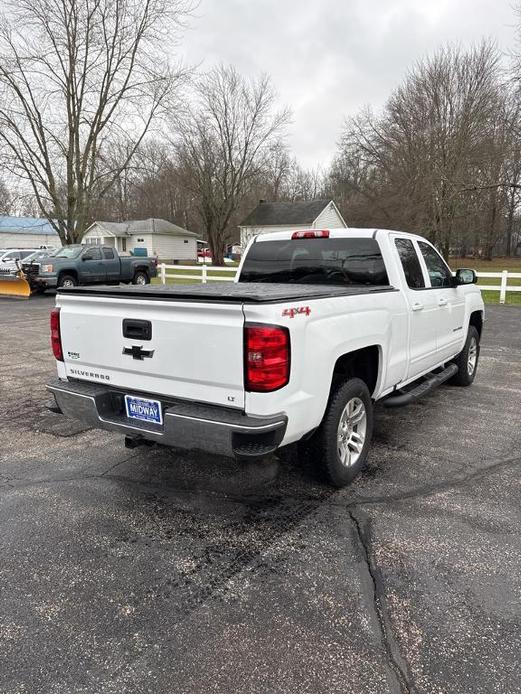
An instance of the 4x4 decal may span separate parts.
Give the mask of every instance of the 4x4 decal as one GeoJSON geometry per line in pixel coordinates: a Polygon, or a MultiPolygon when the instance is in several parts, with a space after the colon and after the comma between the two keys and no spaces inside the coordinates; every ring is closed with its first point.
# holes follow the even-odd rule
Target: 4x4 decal
{"type": "Polygon", "coordinates": [[[297,315],[302,314],[309,316],[311,312],[310,306],[306,306],[302,307],[288,308],[283,310],[282,316],[287,317],[293,318],[297,315]]]}

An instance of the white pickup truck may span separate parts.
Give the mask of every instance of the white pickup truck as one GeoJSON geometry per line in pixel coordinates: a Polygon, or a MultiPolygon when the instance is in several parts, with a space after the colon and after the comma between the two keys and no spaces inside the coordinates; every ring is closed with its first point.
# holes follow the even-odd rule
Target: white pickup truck
{"type": "Polygon", "coordinates": [[[395,406],[407,404],[449,379],[458,386],[471,385],[476,372],[485,309],[473,270],[462,269],[453,274],[433,246],[419,236],[388,230],[337,229],[271,233],[258,236],[249,243],[234,282],[202,285],[153,285],[145,287],[78,287],[59,290],[51,318],[52,346],[57,361],[58,379],[48,385],[60,411],[96,427],[124,433],[127,447],[153,442],[241,458],[266,455],[295,442],[312,448],[314,461],[331,484],[343,487],[363,468],[372,436],[374,402],[395,406]]]}

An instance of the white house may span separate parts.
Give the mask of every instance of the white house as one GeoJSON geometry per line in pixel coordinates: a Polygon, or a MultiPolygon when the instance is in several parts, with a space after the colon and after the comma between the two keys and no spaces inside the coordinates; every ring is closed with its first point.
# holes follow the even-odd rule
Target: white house
{"type": "Polygon", "coordinates": [[[33,248],[37,249],[43,246],[48,247],[61,247],[61,242],[58,234],[47,219],[43,219],[30,217],[0,216],[0,249],[9,248],[33,248]]]}
{"type": "Polygon", "coordinates": [[[87,230],[81,243],[89,244],[112,245],[121,253],[129,253],[137,249],[146,249],[149,255],[157,255],[160,259],[169,260],[197,260],[197,235],[165,220],[152,218],[152,219],[123,222],[115,222],[95,221],[87,230]]]}
{"type": "Polygon", "coordinates": [[[261,200],[258,205],[239,225],[241,246],[243,250],[251,238],[256,235],[275,231],[294,230],[345,228],[347,225],[333,200],[321,200],[286,202],[268,202],[261,200]]]}

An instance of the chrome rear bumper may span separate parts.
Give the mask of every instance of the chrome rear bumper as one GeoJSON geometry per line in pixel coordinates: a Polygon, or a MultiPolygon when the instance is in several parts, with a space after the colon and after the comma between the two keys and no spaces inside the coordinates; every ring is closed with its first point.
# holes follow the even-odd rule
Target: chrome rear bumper
{"type": "Polygon", "coordinates": [[[127,418],[124,406],[124,397],[129,391],[92,382],[55,380],[46,386],[53,395],[62,414],[78,419],[92,427],[116,431],[127,436],[139,438],[182,449],[196,449],[231,457],[258,457],[273,452],[282,442],[287,427],[287,417],[283,414],[266,417],[249,416],[239,411],[223,407],[183,401],[175,401],[161,396],[133,391],[133,395],[140,395],[161,401],[164,425],[149,423],[127,418]]]}

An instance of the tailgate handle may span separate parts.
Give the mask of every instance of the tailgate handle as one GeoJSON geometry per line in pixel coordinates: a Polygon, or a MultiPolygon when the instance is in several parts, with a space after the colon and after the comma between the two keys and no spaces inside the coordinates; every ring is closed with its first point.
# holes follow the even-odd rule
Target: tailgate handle
{"type": "Polygon", "coordinates": [[[123,335],[125,338],[142,340],[144,341],[152,339],[152,326],[151,321],[144,320],[124,319],[123,322],[123,335]]]}

